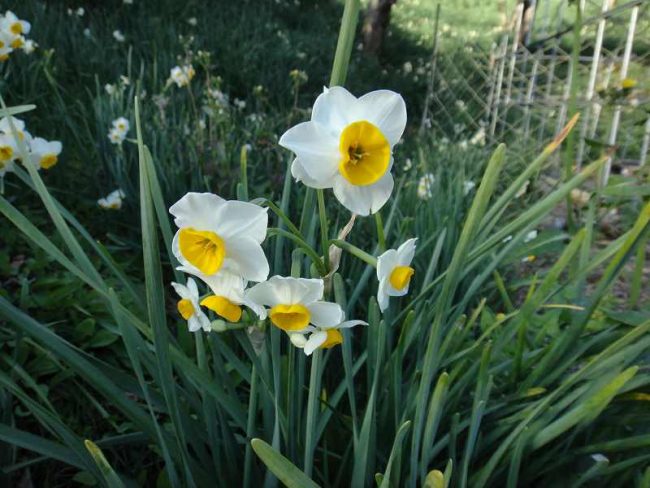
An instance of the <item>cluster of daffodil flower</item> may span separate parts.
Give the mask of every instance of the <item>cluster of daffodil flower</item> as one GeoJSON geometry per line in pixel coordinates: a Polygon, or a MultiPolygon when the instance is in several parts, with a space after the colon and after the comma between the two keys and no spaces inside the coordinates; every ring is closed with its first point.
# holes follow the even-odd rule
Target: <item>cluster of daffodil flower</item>
{"type": "Polygon", "coordinates": [[[130,128],[130,124],[128,120],[124,117],[119,117],[113,121],[112,126],[109,130],[108,137],[111,142],[116,145],[121,145],[125,139],[128,132],[130,128]]]}
{"type": "Polygon", "coordinates": [[[188,85],[195,75],[195,71],[192,65],[186,65],[182,66],[176,66],[170,70],[170,76],[167,83],[170,84],[175,83],[179,87],[183,87],[188,85]]]}
{"type": "Polygon", "coordinates": [[[29,22],[20,19],[12,12],[8,10],[4,15],[0,15],[0,61],[6,61],[14,51],[20,49],[29,54],[35,50],[36,44],[31,40],[26,39],[25,36],[30,32],[31,26],[29,22]]]}
{"type": "Polygon", "coordinates": [[[108,210],[117,210],[121,209],[123,201],[125,197],[124,191],[120,189],[116,189],[110,193],[105,197],[101,198],[97,200],[97,204],[102,208],[108,210]]]}
{"type": "MultiPolygon", "coordinates": [[[[268,225],[267,209],[248,202],[225,200],[211,193],[188,193],[169,209],[178,228],[171,247],[180,264],[177,269],[203,281],[211,291],[202,300],[195,279],[189,278],[186,285],[172,283],[179,296],[178,311],[187,321],[190,331],[212,330],[211,322],[200,307],[205,307],[232,324],[242,319],[242,307],[247,307],[262,320],[268,318],[273,325],[288,333],[292,343],[309,355],[318,348],[328,348],[343,342],[341,329],[367,323],[359,320],[346,320],[344,311],[338,304],[324,300],[324,280],[277,276],[269,277],[269,264],[262,248],[268,225]],[[249,282],[257,283],[249,288],[249,282]]],[[[280,139],[279,144],[297,155],[291,166],[292,177],[309,187],[319,189],[331,188],[338,201],[355,215],[364,216],[377,212],[389,200],[394,184],[391,172],[393,164],[393,148],[401,138],[406,124],[406,107],[401,95],[385,90],[375,91],[357,98],[340,86],[324,90],[314,103],[311,120],[292,127],[280,139]]],[[[377,302],[382,312],[388,307],[389,297],[406,295],[414,270],[412,264],[417,240],[413,238],[381,254],[376,261],[378,284],[377,302]]]]}
{"type": "Polygon", "coordinates": [[[8,172],[13,172],[16,161],[25,164],[30,164],[38,170],[43,169],[48,169],[55,165],[62,150],[62,144],[58,141],[48,141],[39,137],[33,137],[25,128],[25,122],[15,117],[5,117],[0,120],[0,179],[8,172]],[[19,141],[24,142],[27,155],[27,161],[22,159],[19,145],[19,141]]]}

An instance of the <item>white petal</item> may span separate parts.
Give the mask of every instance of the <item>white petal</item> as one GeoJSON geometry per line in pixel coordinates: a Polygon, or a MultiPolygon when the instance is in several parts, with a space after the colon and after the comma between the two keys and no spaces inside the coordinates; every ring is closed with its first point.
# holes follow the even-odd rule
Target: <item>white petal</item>
{"type": "Polygon", "coordinates": [[[338,138],[328,131],[326,127],[314,122],[304,122],[293,127],[283,134],[279,141],[280,145],[294,152],[301,161],[304,170],[310,177],[322,182],[333,178],[337,174],[340,158],[338,138]]]}
{"type": "Polygon", "coordinates": [[[296,181],[301,182],[307,186],[313,188],[323,189],[332,187],[332,178],[327,178],[322,181],[311,177],[305,170],[300,160],[297,157],[293,162],[291,166],[291,171],[292,175],[296,181]]]}
{"type": "Polygon", "coordinates": [[[411,238],[404,242],[397,250],[398,262],[397,264],[401,266],[406,266],[410,265],[413,259],[415,253],[416,245],[417,238],[411,238]]]}
{"type": "Polygon", "coordinates": [[[178,228],[192,227],[198,230],[215,230],[218,224],[217,217],[217,211],[226,201],[215,194],[190,192],[184,196],[168,210],[175,217],[174,221],[178,228]]]}
{"type": "Polygon", "coordinates": [[[322,94],[318,96],[313,106],[311,120],[319,123],[329,128],[337,134],[346,126],[355,121],[354,117],[355,109],[357,105],[357,98],[343,87],[336,86],[325,90],[322,94]]]}
{"type": "Polygon", "coordinates": [[[298,333],[288,333],[291,342],[295,347],[300,348],[304,348],[307,341],[307,339],[304,334],[298,333]]]}
{"type": "Polygon", "coordinates": [[[212,329],[211,322],[204,312],[200,311],[199,311],[197,315],[198,315],[198,319],[201,327],[205,332],[210,332],[212,329]]]}
{"type": "Polygon", "coordinates": [[[389,300],[389,296],[386,290],[387,279],[382,279],[379,284],[377,296],[377,300],[380,310],[382,313],[388,308],[389,300]]]}
{"type": "Polygon", "coordinates": [[[184,285],[178,283],[172,282],[171,284],[174,289],[179,296],[183,299],[190,299],[191,295],[190,290],[184,285]]]}
{"type": "Polygon", "coordinates": [[[387,90],[378,90],[369,93],[359,98],[357,105],[357,118],[360,120],[366,120],[377,126],[388,140],[392,147],[400,140],[406,126],[407,116],[406,106],[402,97],[397,93],[387,90]]]}
{"type": "Polygon", "coordinates": [[[389,249],[379,256],[377,260],[377,276],[380,281],[384,279],[389,277],[395,267],[398,263],[398,256],[397,251],[393,249],[389,249]]]}
{"type": "Polygon", "coordinates": [[[188,327],[190,332],[195,332],[199,330],[201,330],[202,326],[199,319],[196,315],[192,315],[188,320],[188,327]]]}
{"type": "Polygon", "coordinates": [[[199,295],[198,288],[196,283],[192,278],[188,278],[187,283],[187,288],[191,294],[192,298],[198,299],[199,295]]]}
{"type": "Polygon", "coordinates": [[[351,320],[349,321],[345,321],[333,326],[320,326],[320,328],[325,330],[330,329],[343,329],[350,328],[354,327],[358,325],[368,325],[368,323],[364,321],[360,320],[351,320]]]}
{"type": "Polygon", "coordinates": [[[215,229],[218,235],[225,239],[232,236],[249,236],[259,244],[265,239],[268,225],[268,209],[251,203],[239,201],[226,201],[220,206],[216,212],[216,218],[217,226],[215,229]]]}
{"type": "Polygon", "coordinates": [[[241,276],[247,280],[261,282],[267,279],[269,272],[269,264],[260,244],[251,238],[247,237],[237,237],[239,238],[230,239],[225,242],[226,250],[226,258],[224,262],[224,271],[230,271],[241,276]]]}
{"type": "Polygon", "coordinates": [[[361,186],[353,185],[341,176],[337,177],[333,187],[334,194],[341,204],[352,212],[362,216],[366,216],[372,213],[376,213],[388,200],[392,192],[394,185],[394,179],[388,171],[379,181],[371,185],[361,186]]]}
{"type": "Polygon", "coordinates": [[[326,341],[327,337],[327,332],[323,331],[318,331],[311,334],[304,347],[304,351],[307,356],[311,355],[315,349],[316,350],[319,347],[326,341]]]}
{"type": "Polygon", "coordinates": [[[344,313],[341,307],[336,303],[321,301],[317,301],[307,306],[311,314],[310,323],[318,327],[331,328],[341,323],[344,319],[344,313]]]}
{"type": "Polygon", "coordinates": [[[312,303],[322,298],[324,289],[323,280],[273,276],[267,281],[254,286],[247,293],[248,298],[256,303],[272,307],[278,304],[307,304],[312,303]]]}
{"type": "Polygon", "coordinates": [[[178,266],[177,270],[193,275],[200,279],[207,284],[215,295],[224,297],[237,304],[242,304],[244,301],[244,293],[245,281],[239,276],[225,271],[209,276],[202,273],[194,268],[187,266],[178,266]]]}

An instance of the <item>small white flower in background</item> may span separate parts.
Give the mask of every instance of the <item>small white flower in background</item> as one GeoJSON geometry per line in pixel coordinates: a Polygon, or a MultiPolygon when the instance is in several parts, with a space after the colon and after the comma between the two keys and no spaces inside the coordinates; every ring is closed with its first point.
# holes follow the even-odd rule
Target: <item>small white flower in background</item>
{"type": "Polygon", "coordinates": [[[535,239],[536,239],[538,235],[538,231],[536,230],[530,230],[532,231],[528,232],[524,238],[523,242],[526,243],[530,242],[535,239]]]}
{"type": "Polygon", "coordinates": [[[268,279],[269,265],[261,245],[266,236],[268,221],[267,209],[248,202],[234,201],[227,201],[213,193],[187,193],[168,210],[175,217],[174,222],[179,229],[174,237],[172,245],[173,252],[179,262],[194,274],[200,273],[208,277],[226,272],[239,276],[246,280],[259,282],[268,279]]]}
{"type": "Polygon", "coordinates": [[[413,70],[413,66],[411,62],[408,61],[404,63],[403,67],[403,71],[407,74],[411,73],[413,70]]]}
{"type": "Polygon", "coordinates": [[[377,262],[377,276],[379,281],[379,285],[377,299],[380,309],[383,313],[388,306],[390,296],[402,296],[408,293],[410,281],[415,271],[411,265],[415,252],[417,238],[411,238],[403,243],[397,250],[392,249],[388,250],[378,257],[377,262]]]}
{"type": "Polygon", "coordinates": [[[115,40],[120,43],[125,42],[125,37],[123,33],[119,30],[114,30],[112,34],[115,40]]]}
{"type": "Polygon", "coordinates": [[[312,325],[318,328],[325,328],[335,326],[344,321],[344,313],[341,307],[335,303],[323,301],[324,284],[322,279],[313,279],[273,276],[269,280],[254,286],[247,292],[247,297],[250,301],[269,308],[268,313],[265,307],[261,318],[266,318],[267,314],[273,324],[287,333],[308,331],[307,326],[312,325]]]}
{"type": "Polygon", "coordinates": [[[334,325],[317,327],[309,326],[304,330],[300,332],[295,332],[289,333],[290,340],[294,346],[302,349],[307,356],[311,355],[316,349],[327,349],[343,343],[343,337],[339,329],[351,328],[360,325],[368,325],[367,322],[359,320],[351,320],[334,325]]]}
{"type": "Polygon", "coordinates": [[[425,173],[419,180],[417,190],[417,197],[423,200],[427,200],[431,198],[433,194],[433,186],[435,182],[435,178],[433,174],[429,173],[425,173]]]}
{"type": "Polygon", "coordinates": [[[116,119],[112,122],[113,127],[125,133],[127,133],[130,129],[130,124],[128,120],[124,117],[123,116],[116,119]]]}
{"type": "Polygon", "coordinates": [[[412,160],[410,158],[406,158],[405,162],[403,166],[404,171],[409,171],[413,166],[412,160]]]}
{"type": "Polygon", "coordinates": [[[128,132],[130,128],[130,123],[125,117],[121,116],[114,120],[113,120],[111,129],[109,130],[108,137],[110,141],[114,144],[118,145],[122,143],[125,139],[128,132]]]}
{"type": "Polygon", "coordinates": [[[83,35],[87,38],[90,38],[91,36],[91,30],[89,28],[85,28],[83,31],[83,35]]]}
{"type": "Polygon", "coordinates": [[[126,137],[126,133],[120,131],[114,127],[112,127],[109,131],[107,138],[108,137],[110,141],[110,142],[116,145],[118,145],[122,144],[126,137]]]}
{"type": "Polygon", "coordinates": [[[522,186],[517,192],[515,195],[516,198],[519,198],[526,194],[528,188],[530,183],[530,180],[526,180],[526,181],[522,186]]]}
{"type": "Polygon", "coordinates": [[[468,181],[470,180],[466,181],[463,184],[464,195],[467,195],[475,188],[476,184],[472,181],[468,181]]]}
{"type": "Polygon", "coordinates": [[[29,144],[32,139],[31,134],[25,130],[25,122],[22,120],[12,116],[10,117],[3,117],[0,121],[0,132],[1,132],[13,138],[13,132],[11,127],[12,123],[16,131],[17,135],[19,139],[24,141],[29,144]]]}
{"type": "Polygon", "coordinates": [[[180,314],[188,323],[189,332],[195,332],[201,330],[208,332],[211,330],[211,322],[201,309],[199,303],[199,293],[196,283],[192,278],[188,278],[187,282],[187,286],[177,283],[172,282],[172,285],[176,292],[181,298],[177,304],[177,308],[180,314]]]}
{"type": "Polygon", "coordinates": [[[192,26],[196,26],[198,23],[197,18],[195,17],[191,17],[187,19],[187,23],[192,26]]]}
{"type": "Polygon", "coordinates": [[[105,209],[116,210],[121,209],[123,201],[125,197],[125,193],[120,189],[116,189],[105,197],[104,198],[100,198],[97,202],[100,207],[105,209]]]}
{"type": "Polygon", "coordinates": [[[301,123],[291,128],[281,136],[279,144],[295,153],[296,157],[292,164],[291,172],[294,178],[309,187],[322,189],[332,188],[335,196],[344,207],[356,214],[365,216],[380,210],[392,193],[394,182],[391,172],[393,162],[392,151],[402,135],[406,125],[406,108],[403,98],[397,93],[386,90],[374,91],[358,98],[342,87],[333,87],[325,90],[315,101],[310,121],[301,123]]]}
{"type": "Polygon", "coordinates": [[[34,41],[30,39],[31,40],[26,40],[22,48],[23,52],[28,55],[33,53],[36,49],[38,46],[38,44],[34,42],[34,41]]]}
{"type": "Polygon", "coordinates": [[[589,192],[584,191],[577,188],[574,188],[571,192],[571,199],[573,203],[580,207],[585,206],[589,202],[591,195],[589,192]]]}
{"type": "Polygon", "coordinates": [[[30,141],[30,160],[38,169],[48,169],[58,163],[58,157],[62,150],[62,143],[59,141],[48,141],[41,138],[37,137],[30,141]]]}
{"type": "Polygon", "coordinates": [[[472,145],[484,146],[486,141],[486,132],[484,127],[482,127],[478,129],[478,130],[470,140],[469,143],[472,145]]]}
{"type": "Polygon", "coordinates": [[[4,16],[0,17],[0,30],[9,34],[12,38],[17,39],[29,33],[31,29],[31,24],[24,20],[19,19],[14,13],[8,10],[4,16]]]}
{"type": "Polygon", "coordinates": [[[236,108],[237,108],[240,110],[242,110],[246,108],[246,102],[247,101],[236,98],[235,98],[233,102],[236,108]]]}
{"type": "Polygon", "coordinates": [[[83,7],[79,7],[75,12],[78,17],[83,17],[85,13],[85,9],[83,7]]]}
{"type": "Polygon", "coordinates": [[[117,89],[115,85],[107,83],[107,84],[104,85],[104,88],[106,92],[108,95],[112,95],[116,93],[117,89]]]}
{"type": "Polygon", "coordinates": [[[536,256],[534,255],[530,255],[525,257],[520,260],[524,263],[530,263],[535,261],[536,260],[536,256]]]}
{"type": "Polygon", "coordinates": [[[190,65],[183,66],[177,66],[171,69],[169,78],[168,83],[175,83],[179,87],[183,87],[188,85],[195,75],[195,69],[190,65]]]}
{"type": "Polygon", "coordinates": [[[127,76],[123,75],[120,75],[120,84],[125,85],[125,86],[130,85],[130,80],[127,76]]]}
{"type": "Polygon", "coordinates": [[[468,149],[468,142],[467,140],[463,140],[458,143],[458,145],[459,149],[463,150],[463,151],[468,149]]]}

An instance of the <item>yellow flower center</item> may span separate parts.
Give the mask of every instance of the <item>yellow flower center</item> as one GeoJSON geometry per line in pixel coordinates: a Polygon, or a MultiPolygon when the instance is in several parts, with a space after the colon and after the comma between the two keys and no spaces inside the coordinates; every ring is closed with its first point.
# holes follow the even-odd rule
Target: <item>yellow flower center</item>
{"type": "Polygon", "coordinates": [[[352,185],[365,186],[377,182],[388,170],[391,155],[390,146],[386,138],[376,126],[367,121],[358,121],[346,126],[340,135],[339,149],[341,156],[341,160],[339,164],[339,171],[352,185]]]}
{"type": "Polygon", "coordinates": [[[179,245],[181,253],[189,262],[203,273],[207,275],[212,275],[219,271],[223,263],[226,253],[225,243],[216,233],[209,231],[202,231],[191,228],[185,228],[180,230],[179,239],[179,245]]]}
{"type": "Polygon", "coordinates": [[[304,306],[300,304],[288,305],[280,304],[275,306],[270,310],[269,315],[271,322],[282,330],[289,331],[298,331],[304,329],[309,323],[311,315],[308,309],[304,306]]]}
{"type": "Polygon", "coordinates": [[[0,55],[0,62],[2,61],[6,61],[9,57],[9,55],[7,54],[4,54],[0,55]]]}
{"type": "Polygon", "coordinates": [[[11,47],[15,49],[21,48],[24,44],[24,42],[23,38],[19,37],[16,37],[11,43],[11,47]]]}
{"type": "Polygon", "coordinates": [[[404,289],[409,284],[410,280],[413,275],[415,271],[412,267],[406,266],[398,266],[393,269],[389,278],[390,283],[395,289],[400,290],[404,289]]]}
{"type": "Polygon", "coordinates": [[[202,300],[200,304],[213,311],[230,322],[238,322],[240,319],[242,314],[242,310],[240,306],[234,303],[225,297],[213,295],[214,296],[209,296],[202,300]]]}
{"type": "Polygon", "coordinates": [[[177,308],[180,314],[185,320],[189,320],[194,314],[194,308],[191,301],[188,299],[182,299],[177,303],[177,308]]]}
{"type": "Polygon", "coordinates": [[[40,161],[40,166],[44,169],[48,169],[56,164],[58,160],[58,157],[54,154],[44,154],[40,161]]]}
{"type": "Polygon", "coordinates": [[[329,329],[325,332],[327,332],[327,337],[324,343],[319,347],[323,349],[328,349],[332,347],[343,343],[343,337],[341,333],[338,329],[329,329]]]}
{"type": "Polygon", "coordinates": [[[6,161],[12,158],[13,154],[13,149],[9,146],[0,146],[0,160],[6,161]]]}
{"type": "Polygon", "coordinates": [[[22,34],[23,30],[22,24],[19,22],[14,22],[10,27],[11,34],[18,35],[22,34]]]}

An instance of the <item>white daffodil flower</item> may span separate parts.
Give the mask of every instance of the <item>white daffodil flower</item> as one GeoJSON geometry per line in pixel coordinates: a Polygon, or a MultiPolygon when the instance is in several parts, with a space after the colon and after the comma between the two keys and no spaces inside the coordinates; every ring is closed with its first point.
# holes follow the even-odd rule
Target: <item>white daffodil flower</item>
{"type": "Polygon", "coordinates": [[[305,330],[298,332],[293,332],[289,334],[291,342],[298,348],[302,348],[307,356],[311,355],[316,349],[327,349],[343,343],[343,337],[339,329],[350,328],[359,325],[368,325],[367,322],[359,320],[350,320],[335,325],[318,327],[308,326],[305,330]]]}
{"type": "Polygon", "coordinates": [[[181,67],[177,66],[171,69],[170,74],[169,82],[173,82],[179,87],[183,87],[188,85],[195,75],[195,69],[190,65],[186,65],[181,67]]]}
{"type": "Polygon", "coordinates": [[[30,39],[25,41],[24,45],[22,47],[23,52],[28,55],[33,53],[36,49],[38,47],[37,43],[30,39]]]}
{"type": "Polygon", "coordinates": [[[125,197],[125,193],[120,189],[116,189],[104,198],[100,198],[97,202],[100,207],[106,209],[117,210],[121,209],[123,201],[125,197]]]}
{"type": "Polygon", "coordinates": [[[115,30],[112,35],[116,41],[121,43],[124,42],[125,42],[125,37],[123,33],[119,30],[115,30]]]}
{"type": "Polygon", "coordinates": [[[181,298],[177,304],[177,308],[180,314],[188,323],[189,332],[195,332],[201,330],[208,332],[211,330],[211,322],[201,309],[199,303],[199,294],[197,286],[195,282],[192,278],[188,278],[187,285],[178,284],[173,282],[172,285],[176,292],[181,298]]]}
{"type": "Polygon", "coordinates": [[[30,159],[36,168],[41,169],[48,169],[58,163],[58,157],[62,150],[62,143],[59,141],[48,141],[42,138],[36,137],[30,143],[30,159]]]}
{"type": "Polygon", "coordinates": [[[389,296],[402,296],[408,293],[410,281],[415,271],[410,265],[413,259],[415,251],[417,238],[411,238],[403,243],[397,250],[392,249],[388,250],[378,257],[377,262],[377,275],[379,283],[377,298],[380,309],[383,313],[388,306],[389,296]]]}
{"type": "Polygon", "coordinates": [[[433,174],[429,173],[425,173],[419,180],[417,190],[417,196],[422,200],[427,200],[431,198],[433,194],[433,186],[435,182],[435,178],[433,174]]]}
{"type": "Polygon", "coordinates": [[[129,120],[122,116],[112,121],[112,126],[119,131],[124,133],[126,135],[130,129],[130,125],[129,120]]]}
{"type": "Polygon", "coordinates": [[[267,209],[247,202],[235,201],[227,201],[215,194],[190,192],[183,197],[168,210],[175,218],[175,223],[179,229],[175,235],[172,244],[174,253],[181,265],[207,276],[212,276],[222,272],[229,272],[250,281],[260,282],[268,279],[269,265],[261,245],[266,236],[268,221],[267,209]]]}
{"type": "Polygon", "coordinates": [[[314,103],[311,120],[294,126],[282,135],[279,144],[297,154],[291,169],[295,179],[312,188],[332,188],[337,199],[351,212],[364,216],[378,211],[387,202],[394,186],[391,170],[393,162],[392,149],[398,143],[405,129],[407,115],[404,101],[399,94],[386,90],[373,91],[357,99],[341,86],[324,90],[314,103]]]}
{"type": "Polygon", "coordinates": [[[13,138],[13,132],[11,128],[12,123],[15,129],[18,139],[28,144],[32,141],[32,137],[30,133],[25,130],[25,123],[23,120],[13,117],[3,117],[0,121],[0,132],[1,132],[13,138]]]}
{"type": "Polygon", "coordinates": [[[324,288],[323,279],[313,279],[273,276],[267,281],[256,285],[247,292],[247,299],[269,309],[263,308],[261,318],[266,318],[267,314],[273,324],[286,332],[302,332],[310,325],[320,328],[325,328],[342,322],[345,314],[339,304],[322,301],[324,288]]]}
{"type": "Polygon", "coordinates": [[[0,134],[0,177],[2,177],[8,172],[12,172],[14,168],[14,162],[18,156],[18,150],[15,139],[14,137],[6,134],[0,134]]]}
{"type": "Polygon", "coordinates": [[[20,38],[29,33],[31,26],[29,22],[20,19],[12,12],[8,10],[0,20],[0,31],[4,32],[11,36],[14,39],[20,38]]]}
{"type": "Polygon", "coordinates": [[[121,131],[118,129],[114,127],[112,127],[109,131],[107,138],[108,136],[108,138],[113,144],[118,145],[122,144],[126,137],[126,133],[121,131]]]}
{"type": "Polygon", "coordinates": [[[205,282],[211,290],[213,294],[203,299],[199,304],[215,312],[216,314],[230,322],[237,322],[241,319],[242,311],[242,306],[246,306],[251,309],[259,316],[264,314],[264,309],[259,305],[249,300],[245,293],[247,282],[240,276],[227,272],[222,272],[209,276],[190,266],[178,266],[177,270],[193,275],[205,282]]]}
{"type": "Polygon", "coordinates": [[[3,31],[0,31],[0,61],[6,61],[13,50],[12,44],[13,38],[7,33],[3,31]]]}

